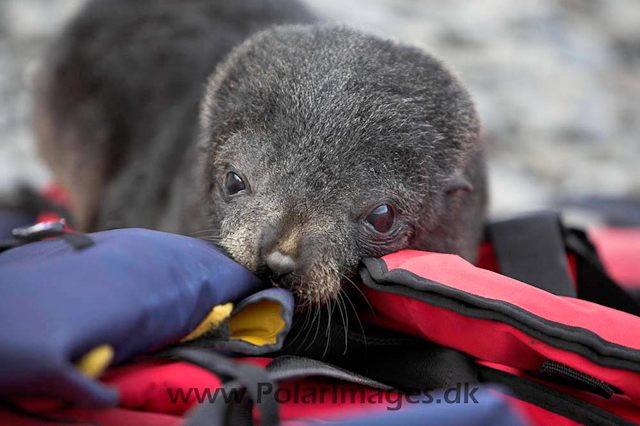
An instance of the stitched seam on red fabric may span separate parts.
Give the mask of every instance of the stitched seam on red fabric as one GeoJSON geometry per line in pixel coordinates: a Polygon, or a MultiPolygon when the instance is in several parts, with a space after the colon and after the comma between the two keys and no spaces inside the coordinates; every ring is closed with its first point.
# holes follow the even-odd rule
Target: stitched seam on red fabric
{"type": "MultiPolygon", "coordinates": [[[[412,290],[422,292],[426,295],[430,293],[451,299],[461,303],[470,304],[470,302],[456,297],[429,289],[422,290],[400,283],[392,278],[394,274],[403,273],[409,274],[415,279],[428,282],[434,287],[439,287],[447,289],[453,293],[465,295],[477,301],[484,302],[490,304],[498,304],[510,309],[508,310],[493,310],[486,306],[480,306],[474,303],[472,306],[480,309],[493,311],[506,316],[515,321],[523,322],[512,314],[521,313],[536,324],[547,327],[556,327],[561,330],[587,338],[596,339],[606,347],[630,354],[635,355],[640,357],[640,350],[623,346],[617,343],[609,341],[592,331],[581,327],[573,326],[542,318],[521,307],[515,305],[504,300],[487,298],[463,291],[420,276],[410,271],[403,269],[394,268],[392,271],[382,274],[382,278],[386,281],[398,286],[406,287],[412,290]]],[[[584,342],[577,341],[573,342],[584,345],[584,342]]],[[[538,329],[538,331],[546,335],[547,333],[538,329]]]]}

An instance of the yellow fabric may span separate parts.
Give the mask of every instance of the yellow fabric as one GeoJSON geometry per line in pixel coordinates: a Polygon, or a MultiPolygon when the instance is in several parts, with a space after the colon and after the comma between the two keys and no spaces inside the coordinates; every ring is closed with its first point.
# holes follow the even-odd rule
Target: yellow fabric
{"type": "Polygon", "coordinates": [[[114,351],[113,347],[107,344],[105,344],[97,347],[85,354],[76,364],[76,366],[80,371],[84,375],[92,378],[96,378],[105,371],[110,364],[114,357],[114,351]]]}
{"type": "MultiPolygon", "coordinates": [[[[232,303],[215,306],[209,314],[188,336],[181,340],[183,342],[196,339],[208,331],[216,329],[225,319],[229,318],[229,326],[231,334],[231,339],[244,341],[259,346],[276,343],[278,334],[285,326],[285,322],[280,315],[281,307],[279,303],[268,300],[264,300],[248,306],[230,318],[233,307],[232,303]]],[[[76,364],[81,373],[89,377],[96,378],[106,370],[114,358],[114,348],[107,344],[96,347],[83,356],[76,364]]]]}
{"type": "Polygon", "coordinates": [[[284,328],[285,322],[280,315],[281,307],[279,303],[269,300],[264,300],[250,305],[230,318],[229,325],[231,333],[231,339],[238,340],[242,340],[258,346],[277,343],[277,334],[284,328]]]}
{"type": "Polygon", "coordinates": [[[208,331],[216,329],[224,320],[230,316],[233,309],[233,303],[227,303],[227,304],[215,306],[206,318],[187,336],[180,341],[183,342],[193,340],[201,336],[208,331]]]}
{"type": "Polygon", "coordinates": [[[186,337],[181,340],[181,343],[199,338],[205,333],[219,327],[225,319],[229,318],[229,322],[230,338],[234,340],[242,340],[255,345],[260,346],[268,344],[276,344],[278,333],[283,330],[285,326],[285,321],[280,317],[281,308],[280,304],[276,302],[268,300],[264,300],[257,303],[251,304],[230,318],[233,307],[232,302],[214,307],[207,317],[186,337]]]}

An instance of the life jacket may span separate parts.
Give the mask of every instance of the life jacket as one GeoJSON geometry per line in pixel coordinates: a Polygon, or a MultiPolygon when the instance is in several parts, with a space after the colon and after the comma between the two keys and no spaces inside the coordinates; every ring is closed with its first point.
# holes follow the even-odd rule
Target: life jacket
{"type": "Polygon", "coordinates": [[[640,308],[632,290],[640,283],[637,259],[640,235],[636,229],[598,229],[588,233],[563,227],[556,214],[546,213],[490,224],[477,266],[453,255],[406,250],[363,262],[358,276],[343,301],[309,314],[295,312],[293,297],[283,289],[271,288],[201,240],[146,230],[118,230],[72,237],[66,229],[27,228],[14,239],[15,247],[0,254],[0,349],[0,424],[132,424],[175,425],[298,424],[389,425],[406,424],[513,425],[633,424],[640,422],[640,308]],[[63,238],[36,242],[40,236],[63,238]],[[617,284],[610,276],[625,280],[617,284]]]}

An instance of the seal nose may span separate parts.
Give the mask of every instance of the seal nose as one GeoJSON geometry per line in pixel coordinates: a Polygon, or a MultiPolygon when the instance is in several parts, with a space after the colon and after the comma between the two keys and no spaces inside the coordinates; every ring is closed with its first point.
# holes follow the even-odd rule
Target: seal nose
{"type": "Polygon", "coordinates": [[[267,265],[272,272],[277,275],[284,275],[289,273],[295,270],[296,266],[296,262],[291,256],[283,254],[279,251],[274,251],[265,258],[267,265]]]}

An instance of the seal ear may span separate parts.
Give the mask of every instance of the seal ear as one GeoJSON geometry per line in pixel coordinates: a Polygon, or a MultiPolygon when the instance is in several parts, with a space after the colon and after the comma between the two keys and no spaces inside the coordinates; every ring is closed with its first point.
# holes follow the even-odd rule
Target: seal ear
{"type": "Polygon", "coordinates": [[[473,187],[467,178],[463,175],[462,171],[452,176],[445,186],[445,194],[451,194],[460,190],[469,192],[473,190],[473,187]]]}

